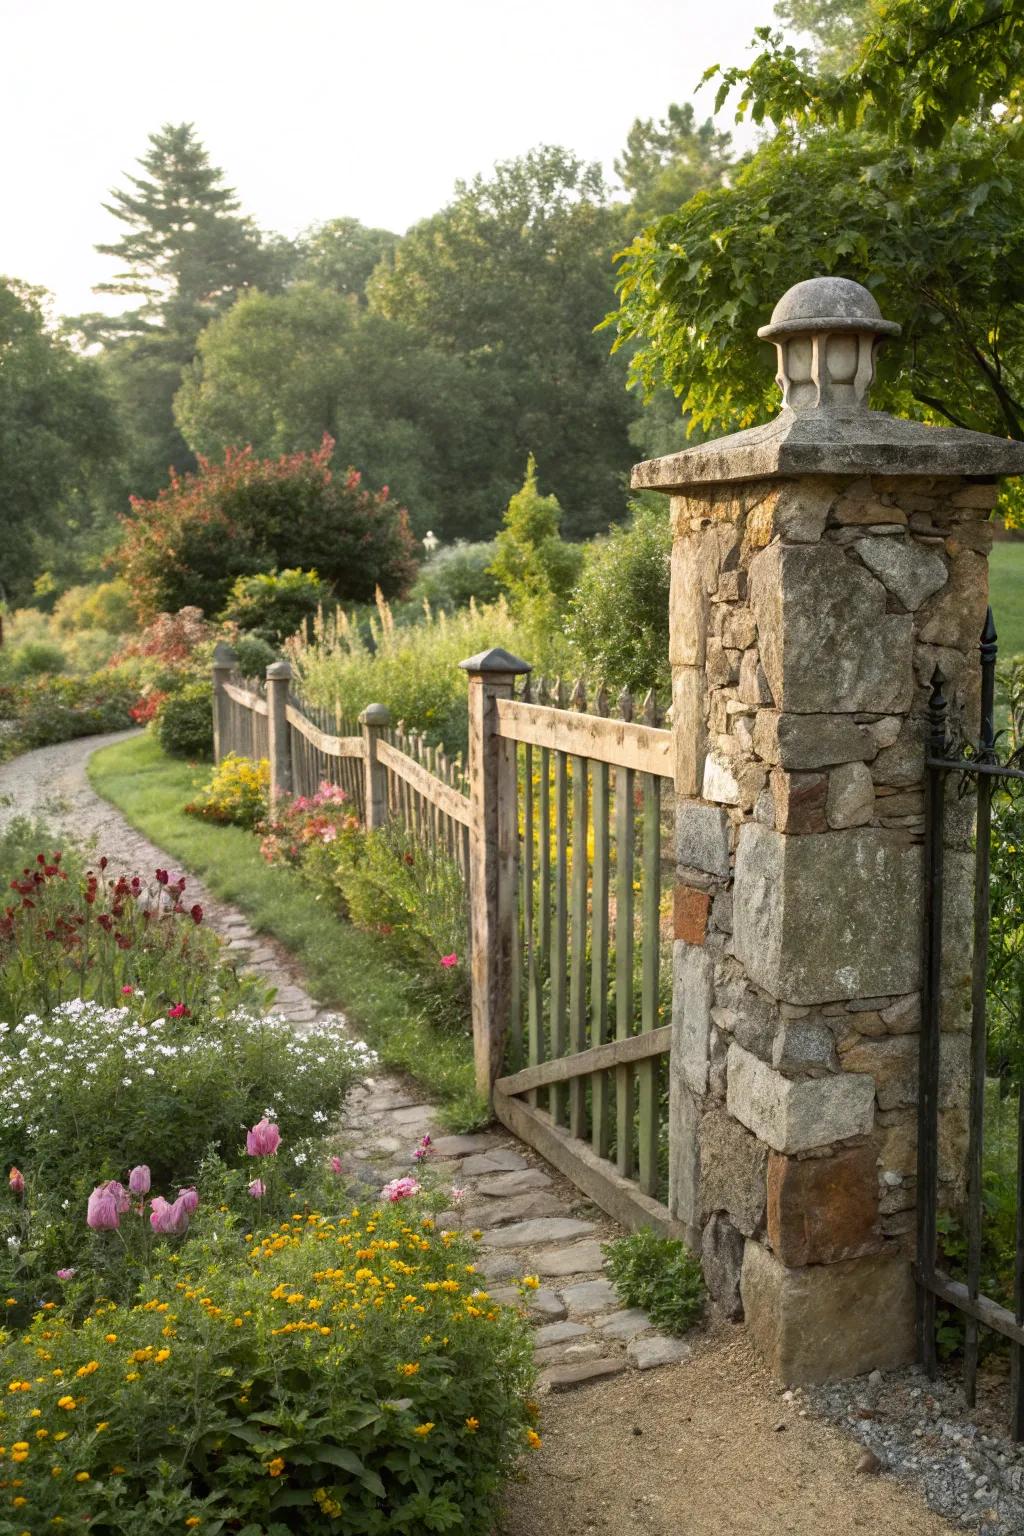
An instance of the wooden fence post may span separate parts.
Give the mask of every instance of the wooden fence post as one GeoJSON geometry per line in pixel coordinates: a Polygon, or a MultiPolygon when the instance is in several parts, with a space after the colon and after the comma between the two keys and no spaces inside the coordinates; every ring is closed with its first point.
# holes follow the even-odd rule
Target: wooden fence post
{"type": "Polygon", "coordinates": [[[270,805],[292,792],[293,784],[290,730],[287,715],[292,669],[286,659],[271,663],[266,672],[268,717],[268,753],[270,769],[270,805]]]}
{"type": "Polygon", "coordinates": [[[229,716],[230,702],[223,687],[237,664],[236,653],[225,642],[218,642],[214,650],[213,663],[213,707],[214,761],[219,764],[229,748],[229,716]]]}
{"type": "Polygon", "coordinates": [[[531,666],[500,648],[493,648],[460,663],[468,676],[470,826],[470,910],[472,1013],[477,1090],[489,1100],[494,1080],[500,1074],[509,1020],[516,917],[516,877],[518,845],[516,753],[515,743],[498,736],[496,700],[513,698],[514,677],[530,673],[531,666]]]}
{"type": "Polygon", "coordinates": [[[377,746],[385,731],[390,725],[390,713],[386,706],[373,702],[361,712],[358,718],[362,730],[365,815],[365,827],[367,831],[377,830],[386,825],[388,814],[386,771],[377,756],[377,746]]]}

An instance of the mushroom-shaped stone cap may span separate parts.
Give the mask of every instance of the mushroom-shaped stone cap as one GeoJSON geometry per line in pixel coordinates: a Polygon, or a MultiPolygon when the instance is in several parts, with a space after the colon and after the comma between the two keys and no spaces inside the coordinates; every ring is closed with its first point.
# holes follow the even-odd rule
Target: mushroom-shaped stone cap
{"type": "Polygon", "coordinates": [[[770,324],[758,329],[760,339],[772,340],[797,333],[814,332],[855,331],[870,332],[882,336],[894,336],[900,333],[900,324],[883,319],[876,300],[867,288],[855,281],[838,277],[820,277],[800,282],[790,288],[775,305],[770,324]]]}

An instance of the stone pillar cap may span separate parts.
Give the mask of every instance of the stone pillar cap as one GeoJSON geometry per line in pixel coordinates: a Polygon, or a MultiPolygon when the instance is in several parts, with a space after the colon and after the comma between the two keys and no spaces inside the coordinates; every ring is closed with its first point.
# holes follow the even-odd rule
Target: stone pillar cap
{"type": "Polygon", "coordinates": [[[292,676],[292,668],[287,660],[281,659],[272,663],[267,667],[266,674],[267,680],[273,680],[290,679],[292,676]]]}
{"type": "Polygon", "coordinates": [[[459,663],[460,668],[470,673],[492,673],[521,675],[529,673],[532,669],[530,664],[514,656],[502,647],[493,647],[459,663]]]}
{"type": "Polygon", "coordinates": [[[884,336],[898,336],[902,330],[898,323],[884,319],[875,298],[866,287],[849,279],[834,277],[820,277],[800,282],[790,288],[775,305],[770,324],[759,328],[757,334],[760,339],[769,340],[801,332],[832,331],[862,331],[884,336]]]}

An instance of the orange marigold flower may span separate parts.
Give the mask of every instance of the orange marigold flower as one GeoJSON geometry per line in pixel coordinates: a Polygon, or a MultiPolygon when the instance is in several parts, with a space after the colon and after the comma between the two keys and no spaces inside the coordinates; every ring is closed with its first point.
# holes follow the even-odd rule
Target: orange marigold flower
{"type": "Polygon", "coordinates": [[[433,1421],[428,1421],[415,1428],[414,1433],[422,1437],[426,1437],[432,1430],[435,1426],[433,1421]]]}
{"type": "Polygon", "coordinates": [[[271,1477],[277,1477],[281,1475],[285,1467],[285,1463],[282,1457],[275,1457],[268,1463],[267,1470],[271,1477]]]}

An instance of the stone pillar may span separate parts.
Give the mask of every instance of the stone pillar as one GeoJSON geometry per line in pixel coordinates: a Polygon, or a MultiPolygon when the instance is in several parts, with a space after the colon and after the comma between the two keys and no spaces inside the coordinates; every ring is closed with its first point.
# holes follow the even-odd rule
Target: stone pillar
{"type": "Polygon", "coordinates": [[[515,743],[497,735],[497,700],[512,697],[515,677],[529,673],[530,666],[498,647],[460,663],[468,675],[468,754],[471,809],[470,842],[470,908],[472,1015],[477,1091],[487,1099],[502,1067],[509,1021],[515,936],[518,824],[515,743]]]}
{"type": "Polygon", "coordinates": [[[266,673],[266,691],[268,710],[268,753],[270,769],[270,801],[272,806],[283,796],[291,794],[293,785],[290,734],[287,714],[292,668],[286,660],[279,660],[268,667],[266,673]]]}
{"type": "MultiPolygon", "coordinates": [[[[894,332],[865,288],[842,279],[816,279],[789,290],[761,334],[777,343],[785,405],[770,424],[635,467],[633,486],[669,493],[674,536],[671,607],[677,818],[670,1205],[702,1252],[709,1288],[729,1315],[744,1316],[776,1375],[791,1383],[823,1380],[913,1360],[917,1061],[921,964],[924,715],[935,665],[950,679],[951,717],[969,735],[977,734],[977,647],[987,604],[988,518],[1002,475],[1024,471],[1024,445],[960,430],[927,427],[868,410],[866,396],[880,339],[894,332]]],[[[941,1176],[955,1201],[964,1175],[972,892],[971,807],[951,796],[946,857],[946,983],[943,1007],[941,1176]]]]}
{"type": "Polygon", "coordinates": [[[390,723],[390,714],[386,706],[375,703],[367,706],[358,717],[362,729],[364,778],[365,826],[367,831],[379,830],[387,823],[388,814],[386,773],[377,756],[377,745],[390,723]]]}
{"type": "Polygon", "coordinates": [[[237,663],[236,653],[224,641],[216,643],[213,656],[213,705],[214,761],[219,764],[228,751],[228,711],[231,704],[224,691],[224,685],[229,679],[237,663]]]}

